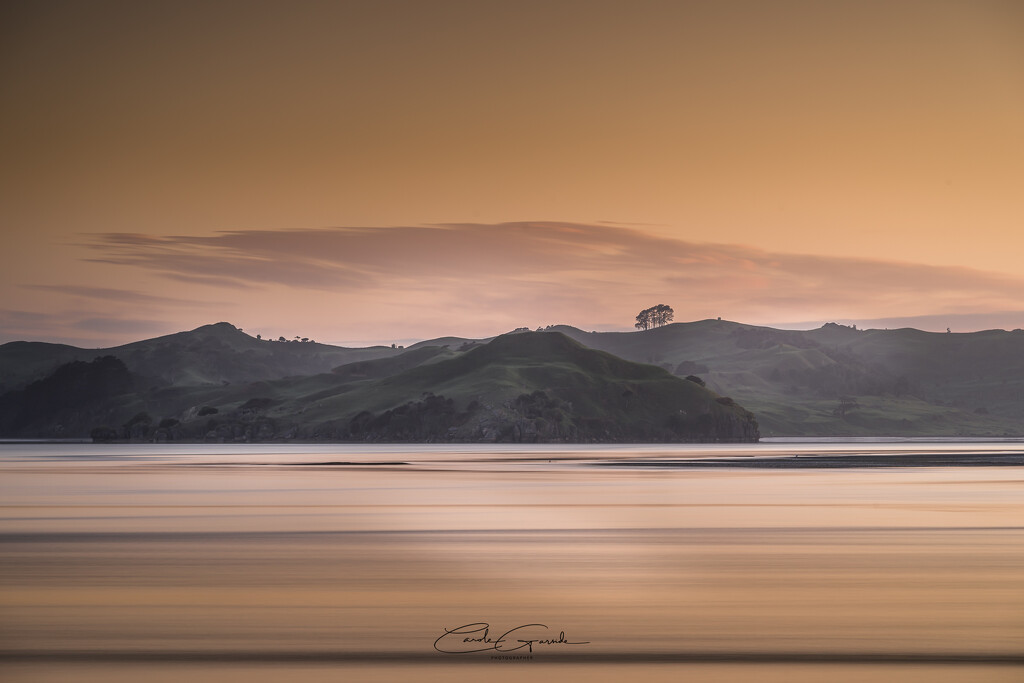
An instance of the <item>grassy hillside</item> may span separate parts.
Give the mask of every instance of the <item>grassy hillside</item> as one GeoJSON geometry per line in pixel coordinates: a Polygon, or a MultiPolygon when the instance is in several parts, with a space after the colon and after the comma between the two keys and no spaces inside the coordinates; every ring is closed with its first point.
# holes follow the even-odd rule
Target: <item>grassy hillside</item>
{"type": "Polygon", "coordinates": [[[22,388],[50,374],[63,364],[73,361],[90,361],[97,357],[112,356],[122,361],[132,373],[149,379],[154,385],[193,386],[240,383],[327,372],[340,365],[357,361],[396,356],[401,350],[381,346],[353,349],[310,342],[258,340],[227,323],[217,323],[192,330],[106,349],[82,349],[69,346],[28,342],[12,342],[0,346],[0,393],[22,388]]]}
{"type": "Polygon", "coordinates": [[[453,358],[457,353],[443,346],[421,346],[417,345],[406,351],[400,353],[396,356],[351,362],[333,369],[332,373],[338,377],[356,381],[363,380],[384,378],[424,364],[434,363],[453,358]]]}
{"type": "MultiPolygon", "coordinates": [[[[864,330],[833,324],[806,331],[780,330],[720,320],[705,320],[689,323],[678,323],[642,332],[593,333],[566,326],[550,327],[592,348],[603,350],[633,361],[654,364],[681,377],[697,375],[718,393],[730,395],[757,415],[763,435],[880,436],[989,436],[1024,435],[1024,331],[994,330],[963,334],[930,333],[912,329],[864,330]]],[[[470,340],[448,339],[453,346],[470,340]]]]}
{"type": "MultiPolygon", "coordinates": [[[[31,425],[60,423],[62,436],[80,435],[91,419],[106,438],[212,440],[216,441],[289,439],[387,441],[727,441],[757,440],[757,426],[751,414],[728,398],[721,397],[695,382],[681,379],[658,367],[634,363],[584,346],[557,332],[506,335],[460,353],[441,347],[420,347],[384,361],[361,361],[336,368],[335,372],[242,384],[193,384],[124,392],[93,403],[62,404],[56,413],[35,417],[31,425]]],[[[54,384],[52,377],[25,389],[32,392],[54,384]]]]}
{"type": "Polygon", "coordinates": [[[731,395],[757,414],[764,435],[821,435],[992,436],[1024,434],[1024,332],[998,330],[964,334],[929,333],[910,329],[888,330],[860,330],[833,324],[809,331],[779,330],[716,320],[677,324],[643,332],[614,334],[588,333],[572,328],[556,328],[586,344],[634,360],[657,364],[679,375],[699,374],[714,390],[731,395]]]}
{"type": "MultiPolygon", "coordinates": [[[[267,400],[260,417],[281,424],[294,424],[297,438],[350,440],[565,441],[735,440],[755,438],[757,428],[750,414],[695,383],[677,378],[659,368],[632,363],[585,347],[556,332],[506,335],[461,353],[438,347],[417,347],[393,360],[417,366],[395,373],[383,372],[388,363],[374,361],[338,368],[332,375],[265,383],[251,390],[267,400]]],[[[219,400],[242,398],[223,392],[219,400]]]]}
{"type": "MultiPolygon", "coordinates": [[[[1024,435],[1024,332],[994,330],[968,334],[938,334],[909,329],[863,330],[832,324],[810,331],[779,330],[718,320],[671,324],[644,332],[594,333],[563,326],[549,328],[588,347],[630,361],[654,365],[679,378],[698,376],[718,395],[730,396],[757,415],[763,435],[899,436],[1024,435]]],[[[224,322],[112,349],[85,350],[59,345],[17,342],[0,346],[0,389],[21,388],[52,373],[62,364],[110,355],[122,360],[138,384],[149,388],[144,397],[136,393],[129,403],[140,411],[150,404],[162,415],[209,405],[235,410],[252,398],[272,400],[273,406],[254,409],[261,415],[284,419],[295,413],[294,424],[330,423],[334,434],[363,410],[375,415],[421,399],[424,391],[447,397],[459,411],[475,400],[499,413],[519,396],[539,390],[560,401],[559,392],[575,394],[573,409],[580,418],[603,411],[617,419],[649,419],[618,411],[600,386],[580,378],[615,377],[606,370],[583,367],[597,359],[560,346],[538,347],[535,333],[508,334],[489,341],[449,337],[422,342],[405,350],[390,348],[348,349],[312,343],[258,341],[224,322]],[[484,360],[501,351],[501,359],[484,360]]]]}
{"type": "MultiPolygon", "coordinates": [[[[663,440],[738,439],[750,437],[749,416],[741,407],[717,401],[718,396],[695,383],[676,378],[659,368],[629,362],[614,356],[587,348],[558,333],[507,334],[442,362],[424,364],[325,401],[311,412],[314,418],[359,407],[359,411],[376,415],[401,409],[411,396],[442,396],[451,402],[451,409],[463,415],[450,425],[453,437],[474,440],[507,437],[510,430],[545,440],[663,440]]],[[[338,429],[347,417],[331,422],[338,429]]]]}

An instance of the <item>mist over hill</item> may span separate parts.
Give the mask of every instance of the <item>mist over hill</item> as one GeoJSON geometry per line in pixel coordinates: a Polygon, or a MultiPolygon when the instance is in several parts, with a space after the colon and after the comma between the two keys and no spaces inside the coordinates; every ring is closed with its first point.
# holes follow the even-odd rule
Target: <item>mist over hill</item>
{"type": "Polygon", "coordinates": [[[406,349],[387,347],[353,349],[309,342],[260,340],[225,322],[109,349],[90,350],[35,342],[13,342],[0,347],[0,437],[86,436],[98,426],[111,438],[217,440],[483,440],[600,441],[745,440],[755,432],[746,410],[754,412],[762,435],[901,436],[999,436],[1024,434],[1024,332],[995,330],[966,334],[938,334],[909,329],[864,330],[833,324],[806,331],[780,330],[719,320],[671,324],[642,332],[598,333],[554,325],[541,334],[517,332],[486,340],[449,337],[421,342],[406,349]],[[112,377],[88,399],[81,382],[105,372],[112,377]]]}
{"type": "Polygon", "coordinates": [[[585,344],[631,360],[656,364],[678,375],[699,374],[716,392],[731,395],[757,414],[764,435],[895,436],[999,436],[1024,434],[1024,331],[993,330],[959,334],[923,332],[915,329],[863,330],[832,323],[807,331],[780,330],[719,320],[693,321],[636,333],[587,333],[570,327],[553,327],[585,344]]]}
{"type": "MultiPolygon", "coordinates": [[[[758,429],[755,417],[730,398],[717,395],[698,381],[681,379],[660,368],[630,361],[584,346],[557,332],[504,335],[488,342],[398,349],[376,349],[331,371],[246,382],[210,381],[230,373],[234,377],[287,372],[298,362],[360,356],[352,350],[324,347],[308,358],[252,352],[268,341],[246,340],[240,331],[220,325],[115,349],[91,362],[76,360],[58,367],[52,374],[0,396],[0,435],[7,437],[70,437],[90,435],[97,440],[269,441],[274,440],[383,441],[592,442],[757,441],[758,429]],[[114,389],[90,395],[79,390],[81,376],[99,376],[106,371],[119,380],[114,389]],[[215,366],[221,357],[231,364],[226,369],[215,366]]],[[[0,360],[8,349],[0,346],[0,360]]]]}
{"type": "Polygon", "coordinates": [[[0,345],[0,393],[21,388],[52,373],[60,365],[73,361],[90,361],[97,357],[110,356],[120,359],[132,373],[147,377],[161,386],[185,386],[242,383],[321,373],[343,364],[398,355],[402,351],[389,347],[348,348],[297,340],[263,340],[254,338],[225,321],[191,330],[110,348],[86,349],[63,345],[20,341],[0,345]]]}
{"type": "MultiPolygon", "coordinates": [[[[632,361],[654,364],[680,377],[699,376],[717,393],[731,396],[756,414],[764,436],[1015,436],[1024,434],[1024,330],[992,330],[970,333],[932,333],[908,328],[862,330],[832,323],[807,331],[784,330],[720,320],[672,324],[640,332],[594,333],[567,326],[548,326],[586,345],[632,361]]],[[[448,339],[449,344],[467,344],[474,340],[448,339]]]]}

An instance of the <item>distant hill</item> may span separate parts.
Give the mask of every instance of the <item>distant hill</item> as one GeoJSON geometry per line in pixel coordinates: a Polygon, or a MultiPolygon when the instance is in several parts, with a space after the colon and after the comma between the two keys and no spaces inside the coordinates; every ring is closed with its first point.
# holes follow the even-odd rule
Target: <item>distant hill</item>
{"type": "MultiPolygon", "coordinates": [[[[8,420],[5,436],[74,436],[89,433],[101,439],[248,441],[286,440],[579,442],[720,441],[754,441],[759,437],[754,416],[730,399],[653,366],[635,363],[583,346],[558,332],[505,335],[460,352],[443,347],[417,347],[387,359],[356,361],[325,373],[240,384],[196,383],[138,389],[139,379],[112,356],[102,362],[115,364],[125,381],[93,402],[75,401],[49,411],[50,403],[39,403],[40,409],[13,426],[8,420]]],[[[59,394],[67,368],[86,364],[76,361],[46,378],[0,398],[14,405],[26,394],[59,394]]]]}
{"type": "Polygon", "coordinates": [[[416,432],[427,418],[417,414],[431,409],[432,396],[451,401],[446,434],[458,439],[532,441],[756,441],[758,429],[752,415],[728,398],[722,398],[697,383],[677,378],[657,367],[626,361],[613,355],[588,348],[555,331],[503,335],[442,362],[423,364],[344,396],[344,402],[364,408],[349,425],[333,423],[353,438],[374,438],[379,433],[389,438],[403,434],[438,437],[445,435],[436,431],[416,432]],[[427,398],[409,405],[403,397],[418,394],[427,398]]]}
{"type": "Polygon", "coordinates": [[[63,364],[73,361],[90,361],[97,357],[112,356],[122,361],[130,371],[163,386],[217,385],[250,382],[326,372],[342,364],[398,355],[401,351],[390,347],[346,348],[312,342],[260,340],[246,334],[229,323],[221,322],[182,332],[112,348],[88,349],[37,342],[13,342],[0,345],[0,393],[23,388],[31,382],[44,378],[63,364]]]}
{"type": "MultiPolygon", "coordinates": [[[[679,378],[696,377],[720,396],[728,396],[756,414],[763,435],[810,436],[1024,436],[1024,331],[993,330],[966,334],[929,333],[911,329],[864,330],[833,324],[806,331],[781,330],[718,320],[670,324],[643,332],[593,333],[566,326],[547,327],[589,348],[637,363],[652,364],[679,378]]],[[[254,398],[274,398],[274,408],[253,408],[263,416],[305,411],[295,424],[331,423],[332,435],[362,409],[375,415],[421,399],[423,391],[466,403],[482,395],[494,408],[539,389],[547,393],[563,379],[556,373],[566,350],[546,349],[535,360],[548,368],[543,383],[536,379],[537,370],[516,366],[511,357],[468,374],[462,365],[480,349],[497,349],[515,339],[526,349],[534,334],[521,332],[483,340],[449,337],[424,341],[404,349],[381,347],[350,349],[312,343],[257,340],[224,322],[112,349],[86,350],[27,341],[0,345],[0,393],[26,387],[71,361],[87,362],[106,355],[118,358],[147,391],[133,394],[134,408],[170,416],[191,407],[218,406],[232,410],[254,398]]]]}
{"type": "MultiPolygon", "coordinates": [[[[1024,436],[1024,331],[993,330],[971,333],[931,333],[912,329],[862,330],[832,323],[810,331],[781,330],[721,320],[705,320],[688,323],[677,323],[642,332],[603,333],[587,332],[568,326],[552,326],[546,329],[560,332],[592,348],[606,351],[629,360],[657,365],[679,376],[699,375],[717,393],[730,395],[756,414],[764,436],[1024,436]]],[[[474,342],[468,339],[445,338],[451,348],[474,342]]]]}
{"type": "Polygon", "coordinates": [[[553,327],[590,347],[605,350],[627,359],[656,364],[678,375],[700,375],[714,390],[731,395],[757,414],[764,435],[1002,436],[1024,434],[1024,331],[993,330],[966,334],[929,333],[911,329],[861,330],[832,323],[811,331],[780,330],[717,320],[706,320],[633,333],[588,333],[568,327],[553,327]]]}

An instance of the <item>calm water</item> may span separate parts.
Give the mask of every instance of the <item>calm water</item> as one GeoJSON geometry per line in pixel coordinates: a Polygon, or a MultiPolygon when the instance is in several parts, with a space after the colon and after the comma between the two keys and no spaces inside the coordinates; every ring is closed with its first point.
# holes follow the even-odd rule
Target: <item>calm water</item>
{"type": "Polygon", "coordinates": [[[939,453],[969,457],[1024,452],[1022,443],[828,443],[684,447],[182,446],[0,445],[0,677],[4,680],[175,680],[518,680],[540,676],[569,680],[811,681],[826,680],[1010,681],[1024,678],[1024,467],[890,467],[823,469],[690,468],[678,462],[690,458],[774,458],[790,456],[939,453]]]}

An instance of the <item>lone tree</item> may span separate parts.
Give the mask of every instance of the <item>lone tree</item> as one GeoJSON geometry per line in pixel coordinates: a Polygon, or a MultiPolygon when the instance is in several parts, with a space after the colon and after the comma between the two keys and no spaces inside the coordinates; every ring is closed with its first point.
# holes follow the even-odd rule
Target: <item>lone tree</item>
{"type": "Polygon", "coordinates": [[[635,327],[639,330],[647,330],[658,327],[664,326],[673,320],[674,312],[672,308],[664,304],[658,304],[658,305],[641,311],[636,317],[635,327]]]}

